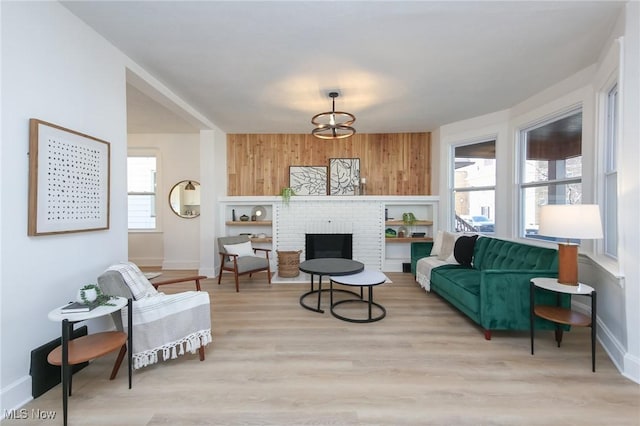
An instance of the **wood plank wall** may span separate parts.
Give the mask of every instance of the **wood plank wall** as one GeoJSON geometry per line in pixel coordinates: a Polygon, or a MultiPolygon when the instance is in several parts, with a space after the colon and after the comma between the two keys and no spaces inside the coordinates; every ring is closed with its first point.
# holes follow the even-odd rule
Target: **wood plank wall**
{"type": "Polygon", "coordinates": [[[289,186],[289,166],[329,166],[329,158],[360,158],[360,174],[367,179],[366,195],[430,195],[430,181],[431,147],[430,132],[420,133],[371,134],[357,134],[350,138],[339,140],[321,140],[306,134],[227,134],[227,162],[228,182],[227,195],[232,196],[269,195],[279,195],[281,188],[289,186]]]}

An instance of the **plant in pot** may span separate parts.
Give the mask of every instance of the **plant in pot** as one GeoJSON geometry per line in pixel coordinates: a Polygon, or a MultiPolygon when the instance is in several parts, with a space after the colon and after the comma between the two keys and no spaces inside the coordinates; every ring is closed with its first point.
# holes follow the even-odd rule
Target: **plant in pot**
{"type": "Polygon", "coordinates": [[[289,205],[289,203],[291,196],[295,195],[295,193],[291,187],[285,187],[281,189],[280,195],[282,198],[282,200],[285,205],[289,205]]]}
{"type": "Polygon", "coordinates": [[[404,224],[409,228],[407,232],[407,236],[411,234],[412,228],[412,226],[417,220],[415,216],[412,212],[406,212],[408,213],[403,213],[402,218],[404,224]]]}
{"type": "Polygon", "coordinates": [[[79,289],[78,291],[76,299],[80,303],[88,305],[94,305],[98,306],[102,305],[115,306],[115,305],[109,302],[113,296],[105,295],[97,284],[88,284],[79,289]]]}

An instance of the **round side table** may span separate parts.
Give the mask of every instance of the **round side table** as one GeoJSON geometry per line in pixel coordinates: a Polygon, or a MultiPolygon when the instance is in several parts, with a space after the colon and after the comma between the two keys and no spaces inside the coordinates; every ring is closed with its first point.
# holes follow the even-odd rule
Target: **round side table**
{"type": "Polygon", "coordinates": [[[128,358],[129,390],[132,386],[132,300],[120,296],[109,301],[110,305],[101,305],[87,312],[69,313],[61,312],[65,305],[52,310],[48,315],[49,320],[62,323],[62,333],[61,344],[49,353],[47,360],[51,365],[61,365],[61,376],[63,399],[63,424],[67,425],[68,396],[71,396],[72,379],[70,366],[91,360],[120,349],[118,359],[120,363],[128,347],[128,358]],[[128,334],[118,331],[103,332],[84,336],[70,340],[73,329],[75,323],[104,316],[120,310],[127,305],[128,308],[128,334]]]}

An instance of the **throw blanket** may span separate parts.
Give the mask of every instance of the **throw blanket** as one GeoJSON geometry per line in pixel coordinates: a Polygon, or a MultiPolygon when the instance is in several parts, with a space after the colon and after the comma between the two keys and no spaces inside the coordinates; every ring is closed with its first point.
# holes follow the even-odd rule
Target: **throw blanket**
{"type": "Polygon", "coordinates": [[[157,290],[152,286],[150,282],[138,267],[138,266],[130,262],[123,262],[109,267],[106,270],[112,270],[121,274],[133,296],[134,300],[138,300],[148,296],[158,294],[157,290]]]}
{"type": "MultiPolygon", "coordinates": [[[[160,293],[133,302],[133,368],[137,369],[159,362],[159,352],[162,352],[162,360],[174,359],[188,351],[194,353],[202,346],[206,345],[212,341],[209,299],[208,292],[189,291],[170,295],[160,293]]],[[[122,309],[122,316],[123,324],[126,330],[128,322],[127,309],[122,309]]]]}
{"type": "Polygon", "coordinates": [[[444,265],[450,263],[440,259],[436,256],[432,256],[419,259],[416,264],[416,281],[426,290],[424,291],[430,292],[430,278],[431,270],[436,267],[444,265]]]}
{"type": "MultiPolygon", "coordinates": [[[[132,324],[134,328],[132,353],[134,370],[159,362],[158,352],[162,351],[162,360],[173,359],[187,351],[194,353],[202,346],[206,345],[212,341],[211,329],[209,293],[205,292],[191,291],[168,295],[157,291],[136,265],[129,262],[112,265],[108,270],[118,271],[134,296],[132,324]]],[[[127,333],[128,313],[126,309],[121,310],[123,326],[127,333]]]]}

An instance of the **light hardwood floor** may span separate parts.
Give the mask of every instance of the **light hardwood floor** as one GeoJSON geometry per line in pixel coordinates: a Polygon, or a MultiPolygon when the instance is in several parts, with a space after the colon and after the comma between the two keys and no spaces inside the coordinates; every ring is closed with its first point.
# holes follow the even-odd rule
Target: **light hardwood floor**
{"type": "MultiPolygon", "coordinates": [[[[114,382],[107,380],[116,354],[102,357],[74,376],[74,393],[69,402],[69,425],[441,425],[640,425],[640,386],[621,376],[600,346],[597,351],[597,372],[590,372],[589,328],[575,328],[566,334],[561,348],[556,348],[552,332],[538,332],[535,357],[530,354],[529,332],[495,332],[492,341],[486,341],[480,329],[436,295],[423,292],[408,273],[388,273],[393,283],[375,287],[375,300],[387,308],[387,317],[378,323],[354,324],[338,320],[329,313],[319,314],[301,308],[297,300],[309,285],[276,283],[269,287],[263,273],[241,278],[240,293],[235,292],[232,278],[226,275],[220,287],[214,279],[203,281],[203,289],[211,294],[213,342],[207,349],[205,362],[200,362],[196,353],[135,371],[132,390],[127,389],[125,364],[114,382]]],[[[5,420],[2,424],[38,425],[62,424],[61,391],[59,385],[23,408],[28,410],[57,411],[56,420],[5,420]]],[[[163,290],[168,293],[186,288],[175,284],[163,290]]],[[[177,276],[188,272],[167,272],[164,277],[177,276]]]]}

